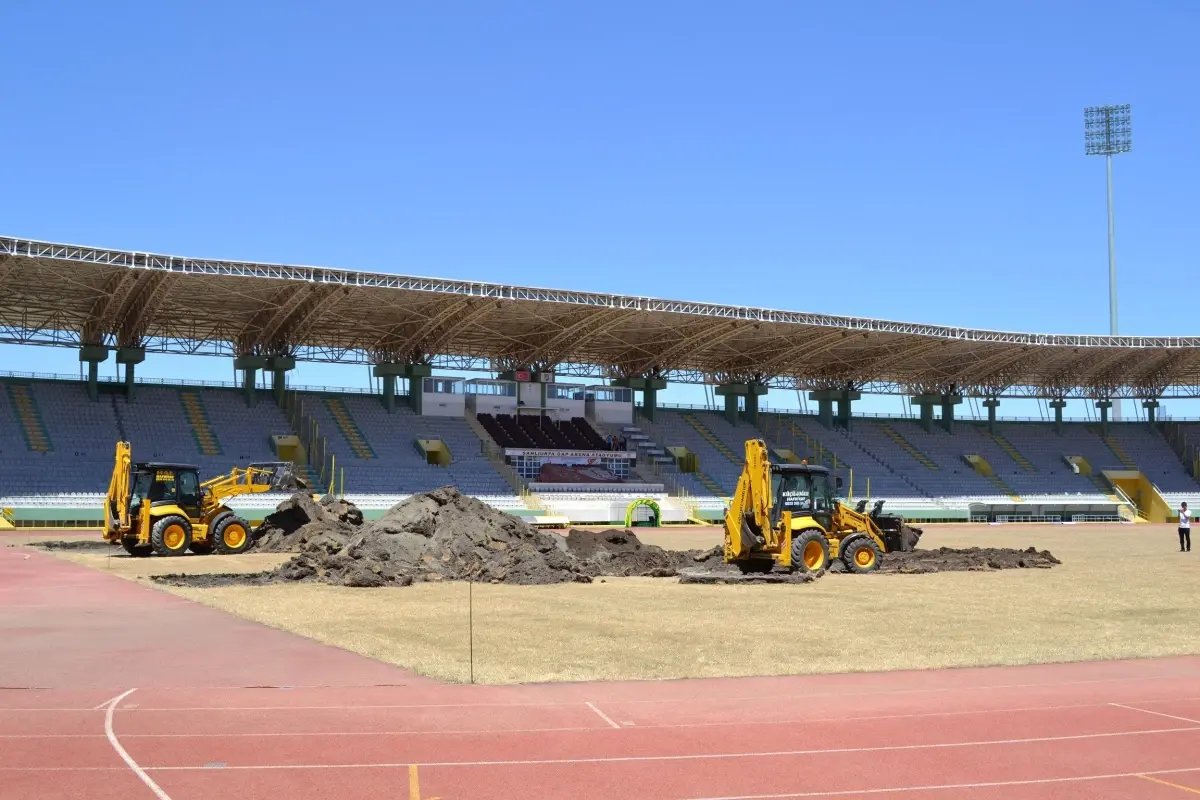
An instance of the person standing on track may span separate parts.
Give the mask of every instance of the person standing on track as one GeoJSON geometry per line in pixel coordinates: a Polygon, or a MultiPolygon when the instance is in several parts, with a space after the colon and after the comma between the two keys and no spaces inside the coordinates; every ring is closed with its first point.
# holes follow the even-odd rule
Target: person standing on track
{"type": "Polygon", "coordinates": [[[1190,552],[1190,514],[1186,502],[1182,502],[1179,511],[1179,523],[1178,532],[1181,552],[1190,552]]]}

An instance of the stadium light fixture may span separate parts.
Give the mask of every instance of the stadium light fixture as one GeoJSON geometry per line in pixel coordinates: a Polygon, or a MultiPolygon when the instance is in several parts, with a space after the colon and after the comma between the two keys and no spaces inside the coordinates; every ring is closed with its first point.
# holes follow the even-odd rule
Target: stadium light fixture
{"type": "MultiPolygon", "coordinates": [[[[1118,305],[1117,300],[1112,175],[1112,155],[1131,151],[1132,145],[1131,110],[1129,103],[1124,105],[1094,106],[1085,108],[1085,155],[1104,155],[1106,163],[1108,229],[1109,297],[1110,335],[1118,335],[1118,305]]],[[[1114,421],[1121,418],[1119,405],[1114,405],[1114,421]]]]}

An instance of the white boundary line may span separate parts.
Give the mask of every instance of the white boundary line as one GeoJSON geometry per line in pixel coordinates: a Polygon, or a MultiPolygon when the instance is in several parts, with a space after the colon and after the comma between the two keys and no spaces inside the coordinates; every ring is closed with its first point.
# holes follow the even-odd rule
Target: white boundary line
{"type": "Polygon", "coordinates": [[[589,701],[584,703],[610,726],[616,729],[622,728],[608,716],[599,709],[591,702],[589,701]]]}
{"type": "Polygon", "coordinates": [[[1051,784],[1121,779],[1158,775],[1172,775],[1199,772],[1200,768],[1179,769],[1052,778],[918,786],[847,790],[724,796],[720,797],[692,798],[692,800],[781,800],[791,798],[854,796],[913,792],[922,791],[953,790],[1051,784]]]}
{"type": "Polygon", "coordinates": [[[1200,725],[1200,720],[1193,719],[1134,707],[1117,703],[1108,703],[1108,705],[1132,711],[1140,712],[1146,714],[1172,719],[1197,725],[1200,725]]]}
{"type": "Polygon", "coordinates": [[[129,691],[108,699],[94,706],[90,711],[94,711],[107,710],[107,708],[110,704],[114,705],[133,691],[134,690],[129,690],[129,691]]]}
{"type": "MultiPolygon", "coordinates": [[[[347,764],[249,765],[229,765],[218,768],[223,771],[276,770],[291,770],[393,768],[405,767],[414,763],[420,767],[478,767],[667,762],[793,757],[814,755],[819,756],[902,751],[931,750],[1092,740],[1110,738],[1200,732],[1200,726],[1194,727],[1013,739],[848,748],[835,748],[755,752],[666,755],[654,756],[628,756],[549,759],[427,762],[394,762],[347,764]]],[[[150,772],[201,771],[217,768],[201,766],[162,766],[145,768],[150,772]]],[[[23,768],[1,768],[9,771],[23,768]]]]}
{"type": "MultiPolygon", "coordinates": [[[[380,704],[348,705],[344,704],[304,705],[142,707],[124,710],[124,713],[218,712],[331,710],[340,711],[366,710],[464,708],[470,709],[571,707],[580,703],[578,699],[538,702],[511,702],[380,704]]],[[[1144,684],[1150,679],[1175,679],[1200,678],[1200,673],[1111,678],[1078,681],[950,687],[931,687],[911,689],[887,689],[875,691],[856,692],[854,697],[875,696],[903,696],[934,693],[967,692],[974,693],[1008,689],[1049,688],[1128,682],[1144,684]]],[[[613,697],[600,700],[609,706],[690,704],[714,699],[712,695],[700,694],[694,696],[639,699],[613,697]]],[[[771,695],[776,699],[843,698],[846,690],[824,692],[771,695]]],[[[762,699],[762,694],[741,696],[721,696],[716,699],[723,704],[762,699]]],[[[89,709],[0,709],[0,713],[7,710],[38,711],[80,711],[89,709]]],[[[305,687],[334,691],[368,687],[305,687]]],[[[740,678],[693,680],[744,680],[740,678]]],[[[1139,702],[1169,702],[1166,700],[1147,700],[1139,702]]]]}
{"type": "Polygon", "coordinates": [[[116,705],[134,692],[137,688],[132,688],[108,702],[105,715],[105,733],[110,744],[116,752],[134,773],[155,795],[160,800],[172,800],[137,763],[122,746],[115,735],[113,727],[113,716],[116,705]]]}
{"type": "MultiPolygon", "coordinates": [[[[720,721],[637,724],[637,729],[645,730],[695,729],[699,728],[772,726],[867,722],[1020,713],[1052,712],[1065,710],[1098,709],[1114,706],[1125,707],[1114,703],[1093,703],[937,712],[921,712],[905,714],[798,718],[771,720],[724,720],[720,721]]],[[[597,731],[596,726],[551,726],[530,728],[389,730],[367,731],[288,731],[247,733],[235,732],[209,733],[141,733],[125,734],[124,739],[213,738],[266,738],[340,736],[354,737],[373,736],[478,735],[494,735],[597,731]]],[[[95,738],[100,734],[27,734],[0,734],[0,739],[54,739],[95,738]]],[[[1140,701],[1155,703],[1200,700],[1200,696],[1157,701],[1140,701]]],[[[1200,721],[1171,717],[1199,725],[1200,721]]],[[[1131,709],[1148,713],[1156,713],[1141,709],[1131,709]]]]}

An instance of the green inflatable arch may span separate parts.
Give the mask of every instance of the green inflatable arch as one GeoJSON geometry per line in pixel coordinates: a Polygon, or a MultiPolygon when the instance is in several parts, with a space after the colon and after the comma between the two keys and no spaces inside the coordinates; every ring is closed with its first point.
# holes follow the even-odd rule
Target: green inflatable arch
{"type": "Polygon", "coordinates": [[[626,510],[625,525],[628,528],[633,526],[633,521],[634,511],[639,507],[645,506],[650,508],[653,512],[653,522],[652,527],[659,527],[661,523],[661,511],[660,507],[656,501],[650,498],[639,498],[630,503],[626,510]]]}

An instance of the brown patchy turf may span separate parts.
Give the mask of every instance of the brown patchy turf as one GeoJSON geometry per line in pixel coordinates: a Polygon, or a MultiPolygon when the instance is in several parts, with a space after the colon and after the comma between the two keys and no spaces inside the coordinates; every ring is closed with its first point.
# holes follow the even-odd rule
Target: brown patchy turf
{"type": "MultiPolygon", "coordinates": [[[[1172,526],[927,526],[921,548],[986,546],[1048,549],[1064,563],[1052,569],[906,575],[829,575],[807,586],[686,586],[669,579],[603,579],[595,583],[546,586],[474,585],[475,680],[487,683],[614,679],[639,679],[832,672],[1040,663],[1200,653],[1200,627],[1194,624],[1193,586],[1200,575],[1200,554],[1180,553],[1172,526]]],[[[163,589],[229,612],[447,680],[465,680],[468,673],[468,586],[458,582],[397,588],[357,589],[319,585],[163,589]]],[[[151,573],[250,571],[274,567],[285,555],[134,559],[68,552],[55,555],[138,580],[151,573]]],[[[646,542],[677,548],[705,547],[720,541],[720,529],[684,531],[637,531],[646,542]]]]}

